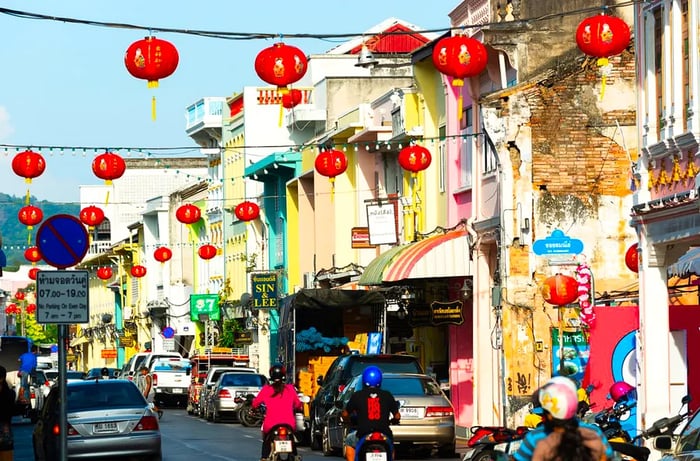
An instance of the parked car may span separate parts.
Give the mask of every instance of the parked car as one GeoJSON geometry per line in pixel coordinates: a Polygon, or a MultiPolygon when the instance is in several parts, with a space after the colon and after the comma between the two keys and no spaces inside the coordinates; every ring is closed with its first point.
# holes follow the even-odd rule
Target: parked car
{"type": "Polygon", "coordinates": [[[252,394],[256,395],[268,381],[264,375],[256,373],[224,372],[219,377],[215,383],[205,403],[207,420],[218,422],[224,417],[232,418],[237,420],[237,411],[242,404],[247,394],[252,394]]]}
{"type": "Polygon", "coordinates": [[[84,379],[116,379],[119,375],[120,369],[116,368],[103,367],[103,368],[90,368],[86,374],[84,379]]]}
{"type": "Polygon", "coordinates": [[[146,357],[150,353],[143,352],[141,353],[137,353],[130,357],[128,361],[124,365],[120,371],[119,378],[124,379],[132,380],[137,373],[146,357]]]}
{"type": "MultiPolygon", "coordinates": [[[[53,383],[50,381],[43,370],[35,370],[32,374],[31,380],[32,384],[42,395],[44,399],[47,397],[53,383]]],[[[41,406],[37,407],[41,409],[41,406]]],[[[43,400],[42,403],[43,406],[43,400]]]]}
{"type": "MultiPolygon", "coordinates": [[[[137,457],[157,461],[162,459],[160,428],[157,415],[133,383],[127,380],[117,379],[106,380],[83,380],[66,383],[67,405],[67,457],[93,460],[110,459],[117,457],[137,457]]],[[[58,459],[59,443],[59,386],[54,386],[51,390],[33,431],[32,438],[35,459],[39,461],[58,459]]]]}
{"type": "Polygon", "coordinates": [[[690,461],[700,459],[700,440],[698,439],[700,432],[700,410],[696,410],[694,414],[689,419],[687,423],[677,436],[673,435],[660,435],[654,438],[653,445],[656,449],[661,451],[663,454],[660,461],[690,461]]]}
{"type": "MultiPolygon", "coordinates": [[[[384,373],[381,387],[391,392],[400,404],[401,419],[399,424],[391,427],[396,447],[398,451],[413,448],[438,449],[438,456],[442,458],[455,456],[455,429],[454,408],[436,381],[428,375],[411,373],[384,373]]],[[[325,416],[324,431],[322,435],[322,451],[327,455],[340,452],[349,428],[341,422],[340,416],[351,395],[362,388],[362,376],[356,376],[346,386],[331,410],[325,416]]]]}
{"type": "MultiPolygon", "coordinates": [[[[68,382],[75,381],[83,380],[87,374],[81,371],[73,370],[66,370],[66,379],[68,382]]],[[[51,384],[52,385],[58,382],[59,373],[59,369],[48,369],[43,371],[46,377],[51,384]]]]}
{"type": "Polygon", "coordinates": [[[329,368],[325,376],[318,376],[317,381],[320,386],[310,405],[310,439],[312,448],[321,449],[321,437],[323,433],[324,416],[334,405],[335,401],[346,385],[354,377],[360,375],[367,366],[373,365],[378,367],[384,372],[413,373],[424,374],[423,370],[417,359],[412,355],[389,354],[345,354],[336,358],[329,368]]]}
{"type": "Polygon", "coordinates": [[[187,402],[187,392],[190,381],[191,370],[192,366],[190,360],[182,358],[171,357],[158,359],[153,362],[149,372],[152,376],[155,395],[154,400],[158,405],[171,404],[175,404],[179,406],[185,406],[187,402]]]}
{"type": "Polygon", "coordinates": [[[199,399],[197,399],[196,412],[200,418],[208,418],[206,411],[206,406],[201,403],[206,402],[216,382],[222,373],[227,372],[257,373],[256,369],[244,367],[229,367],[225,366],[223,367],[213,367],[209,369],[200,389],[199,399]]]}

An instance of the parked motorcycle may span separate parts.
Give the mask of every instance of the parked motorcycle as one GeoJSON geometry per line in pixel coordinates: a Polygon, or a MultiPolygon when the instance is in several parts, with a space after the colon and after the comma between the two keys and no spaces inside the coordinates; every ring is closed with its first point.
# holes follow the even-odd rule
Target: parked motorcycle
{"type": "Polygon", "coordinates": [[[291,426],[282,424],[273,427],[268,436],[272,437],[271,452],[269,458],[270,461],[300,461],[301,457],[293,455],[295,443],[294,430],[291,426]]]}
{"type": "Polygon", "coordinates": [[[255,396],[254,394],[248,394],[244,397],[237,397],[233,400],[238,404],[237,399],[240,399],[240,405],[237,416],[242,425],[246,427],[261,427],[264,418],[265,412],[264,406],[262,405],[256,408],[251,407],[255,396]]]}
{"type": "Polygon", "coordinates": [[[529,428],[524,426],[520,426],[514,429],[500,426],[475,426],[471,428],[471,436],[467,442],[467,450],[463,457],[463,461],[494,461],[502,459],[504,455],[509,455],[515,452],[518,448],[522,439],[529,430],[529,428]]]}

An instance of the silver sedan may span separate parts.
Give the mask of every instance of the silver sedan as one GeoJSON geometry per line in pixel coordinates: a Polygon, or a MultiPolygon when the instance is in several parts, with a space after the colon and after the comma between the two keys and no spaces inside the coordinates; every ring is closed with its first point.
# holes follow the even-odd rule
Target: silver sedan
{"type": "Polygon", "coordinates": [[[263,375],[255,373],[225,372],[218,379],[205,403],[207,419],[214,422],[219,422],[224,415],[237,420],[237,412],[247,394],[252,394],[256,395],[259,391],[267,382],[267,378],[263,375]]]}

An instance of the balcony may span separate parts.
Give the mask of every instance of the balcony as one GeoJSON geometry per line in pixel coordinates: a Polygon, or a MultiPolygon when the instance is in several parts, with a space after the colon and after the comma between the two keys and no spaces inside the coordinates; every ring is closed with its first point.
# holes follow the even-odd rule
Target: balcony
{"type": "Polygon", "coordinates": [[[210,147],[213,145],[212,140],[221,141],[221,131],[223,123],[223,117],[226,106],[226,98],[222,97],[205,97],[186,108],[186,133],[199,145],[203,147],[210,147]]]}
{"type": "Polygon", "coordinates": [[[103,254],[108,253],[112,245],[109,240],[94,240],[90,242],[88,250],[85,258],[87,259],[103,254]]]}

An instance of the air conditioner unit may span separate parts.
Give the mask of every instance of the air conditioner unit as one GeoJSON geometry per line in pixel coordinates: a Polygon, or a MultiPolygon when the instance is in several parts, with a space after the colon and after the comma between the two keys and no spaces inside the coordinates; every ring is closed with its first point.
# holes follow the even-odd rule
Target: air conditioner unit
{"type": "Polygon", "coordinates": [[[309,288],[314,288],[315,274],[316,273],[310,272],[305,272],[303,275],[303,284],[304,288],[311,289],[309,288]]]}

